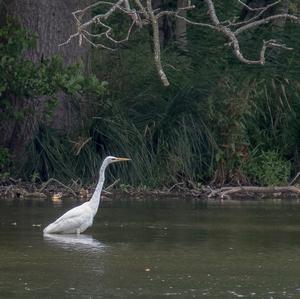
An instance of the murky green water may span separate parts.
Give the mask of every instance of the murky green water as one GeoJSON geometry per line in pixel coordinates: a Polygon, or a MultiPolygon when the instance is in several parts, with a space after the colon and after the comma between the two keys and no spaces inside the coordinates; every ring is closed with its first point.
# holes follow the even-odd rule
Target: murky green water
{"type": "Polygon", "coordinates": [[[60,206],[41,201],[0,202],[0,298],[171,298],[300,298],[300,203],[217,203],[211,204],[178,200],[131,202],[127,201],[103,202],[92,229],[80,237],[63,235],[43,238],[42,228],[76,203],[66,200],[60,206]]]}

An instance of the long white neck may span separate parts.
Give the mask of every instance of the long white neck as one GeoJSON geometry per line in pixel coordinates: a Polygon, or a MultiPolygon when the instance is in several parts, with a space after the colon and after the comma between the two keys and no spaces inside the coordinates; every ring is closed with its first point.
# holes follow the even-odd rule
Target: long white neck
{"type": "Polygon", "coordinates": [[[90,204],[90,206],[93,212],[93,216],[95,216],[97,212],[99,205],[101,197],[101,193],[105,179],[105,170],[107,166],[107,164],[103,164],[100,169],[99,181],[98,182],[96,188],[92,197],[89,202],[90,204]]]}

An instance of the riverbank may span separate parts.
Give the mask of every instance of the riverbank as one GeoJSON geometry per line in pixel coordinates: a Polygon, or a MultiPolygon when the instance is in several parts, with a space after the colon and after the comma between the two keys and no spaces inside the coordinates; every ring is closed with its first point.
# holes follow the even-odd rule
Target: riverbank
{"type": "MultiPolygon", "coordinates": [[[[102,191],[102,196],[108,199],[112,199],[116,197],[129,197],[133,199],[138,199],[143,196],[160,197],[189,197],[201,199],[219,199],[223,200],[230,199],[236,199],[240,200],[245,199],[283,198],[290,199],[300,199],[300,189],[297,185],[291,186],[271,186],[267,187],[255,186],[225,186],[217,188],[212,186],[190,187],[186,187],[184,183],[178,183],[168,188],[166,187],[159,189],[136,188],[129,186],[119,185],[119,179],[102,191]]],[[[39,183],[26,182],[9,178],[9,180],[0,184],[0,199],[46,199],[59,200],[63,198],[75,198],[85,200],[89,200],[94,191],[94,186],[84,186],[74,181],[67,184],[63,183],[56,179],[52,178],[45,182],[39,183]]]]}

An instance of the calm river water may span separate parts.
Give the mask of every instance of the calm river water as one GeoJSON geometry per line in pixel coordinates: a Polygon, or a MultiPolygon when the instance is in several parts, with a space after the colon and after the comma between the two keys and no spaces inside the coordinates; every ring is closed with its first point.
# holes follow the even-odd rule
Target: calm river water
{"type": "Polygon", "coordinates": [[[212,203],[170,199],[157,201],[149,199],[138,202],[124,201],[102,202],[93,227],[84,234],[78,237],[70,235],[58,235],[51,237],[43,237],[42,228],[77,203],[71,200],[66,200],[58,205],[43,201],[0,201],[0,298],[271,298],[300,298],[300,202],[238,202],[212,203]]]}

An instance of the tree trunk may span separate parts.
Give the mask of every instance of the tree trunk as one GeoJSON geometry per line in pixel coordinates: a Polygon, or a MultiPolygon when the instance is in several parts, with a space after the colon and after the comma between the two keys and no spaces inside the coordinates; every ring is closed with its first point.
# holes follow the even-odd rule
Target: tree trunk
{"type": "MultiPolygon", "coordinates": [[[[180,49],[186,51],[187,43],[187,35],[186,37],[187,31],[187,25],[185,21],[181,19],[176,18],[176,26],[175,30],[176,40],[180,49]]],[[[187,7],[188,3],[188,0],[177,0],[177,9],[185,7],[187,7]]],[[[186,17],[187,14],[185,10],[179,13],[180,16],[185,17],[186,17]]]]}
{"type": "MultiPolygon", "coordinates": [[[[172,37],[173,32],[172,31],[172,24],[168,16],[164,16],[160,18],[158,22],[159,24],[159,28],[160,44],[162,48],[166,47],[166,46],[172,37]]],[[[167,3],[164,3],[167,1],[163,0],[152,0],[153,9],[159,9],[161,10],[165,9],[167,3]]]]}
{"type": "MultiPolygon", "coordinates": [[[[71,12],[84,7],[91,1],[89,0],[24,0],[20,1],[14,0],[5,0],[4,3],[6,10],[6,14],[14,18],[29,34],[34,34],[37,38],[36,47],[30,50],[26,53],[26,57],[37,64],[46,59],[57,55],[61,56],[65,65],[77,63],[81,61],[87,66],[87,71],[89,71],[89,60],[88,47],[84,45],[81,48],[75,40],[65,46],[59,47],[59,44],[67,40],[70,35],[76,31],[75,24],[71,12]]],[[[24,100],[14,103],[16,109],[34,106],[34,114],[27,116],[21,120],[12,120],[6,127],[10,129],[5,133],[6,137],[1,145],[9,147],[15,159],[18,160],[23,158],[26,146],[34,137],[41,122],[41,116],[44,104],[46,99],[43,97],[36,100],[24,100]]],[[[57,96],[58,100],[58,104],[54,113],[53,119],[51,126],[68,132],[78,121],[79,114],[75,110],[72,104],[70,97],[60,92],[57,96]]]]}

